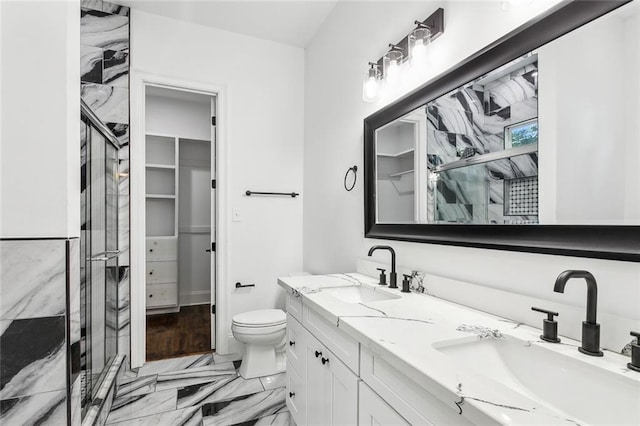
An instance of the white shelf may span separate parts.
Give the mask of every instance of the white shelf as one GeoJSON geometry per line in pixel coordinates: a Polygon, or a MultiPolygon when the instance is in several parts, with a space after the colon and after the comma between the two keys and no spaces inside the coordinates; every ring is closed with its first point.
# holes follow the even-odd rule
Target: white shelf
{"type": "Polygon", "coordinates": [[[147,169],[148,168],[167,169],[174,169],[177,167],[174,165],[156,164],[149,163],[145,165],[147,169]]]}
{"type": "Polygon", "coordinates": [[[177,197],[174,195],[156,194],[146,194],[146,198],[163,199],[174,199],[177,197]]]}
{"type": "Polygon", "coordinates": [[[407,150],[398,152],[399,153],[384,153],[378,152],[376,155],[381,157],[385,157],[396,158],[412,154],[416,151],[412,148],[407,150]]]}

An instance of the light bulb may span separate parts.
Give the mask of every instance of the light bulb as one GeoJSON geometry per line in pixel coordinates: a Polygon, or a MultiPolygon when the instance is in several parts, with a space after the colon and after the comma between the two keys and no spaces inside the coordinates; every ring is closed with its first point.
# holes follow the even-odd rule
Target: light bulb
{"type": "Polygon", "coordinates": [[[396,60],[390,60],[389,63],[387,70],[388,75],[387,77],[390,81],[394,81],[397,79],[398,73],[398,64],[396,60]]]}
{"type": "Polygon", "coordinates": [[[365,84],[365,93],[367,98],[370,99],[374,99],[376,96],[378,87],[377,80],[374,76],[370,76],[367,80],[365,84]]]}
{"type": "Polygon", "coordinates": [[[426,58],[426,47],[422,39],[417,39],[413,48],[411,52],[411,58],[413,63],[421,64],[425,62],[426,58]]]}

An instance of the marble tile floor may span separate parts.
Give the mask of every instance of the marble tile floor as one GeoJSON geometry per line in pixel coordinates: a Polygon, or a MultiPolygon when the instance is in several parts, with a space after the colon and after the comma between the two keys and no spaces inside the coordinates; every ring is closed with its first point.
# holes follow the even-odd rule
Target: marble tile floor
{"type": "Polygon", "coordinates": [[[210,353],[150,362],[139,368],[126,373],[120,382],[107,421],[107,425],[161,426],[166,425],[178,426],[275,425],[294,425],[285,403],[285,388],[286,382],[284,373],[253,379],[244,379],[236,372],[240,364],[239,357],[234,355],[224,356],[210,353]]]}

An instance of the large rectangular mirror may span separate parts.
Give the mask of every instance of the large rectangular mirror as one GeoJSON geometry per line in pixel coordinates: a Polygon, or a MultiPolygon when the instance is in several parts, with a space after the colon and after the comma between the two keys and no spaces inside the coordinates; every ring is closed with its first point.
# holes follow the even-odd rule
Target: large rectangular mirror
{"type": "Polygon", "coordinates": [[[640,2],[577,1],[562,5],[515,31],[421,88],[365,120],[365,230],[368,237],[639,261],[640,245],[640,2]]]}

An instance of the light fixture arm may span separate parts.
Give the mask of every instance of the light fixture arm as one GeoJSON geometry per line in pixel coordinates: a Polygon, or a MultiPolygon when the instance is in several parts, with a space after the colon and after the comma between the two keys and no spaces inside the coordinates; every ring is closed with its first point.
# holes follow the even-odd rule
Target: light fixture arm
{"type": "Polygon", "coordinates": [[[427,29],[430,31],[432,31],[432,27],[420,21],[416,20],[415,19],[414,23],[416,26],[416,28],[427,29]]]}

